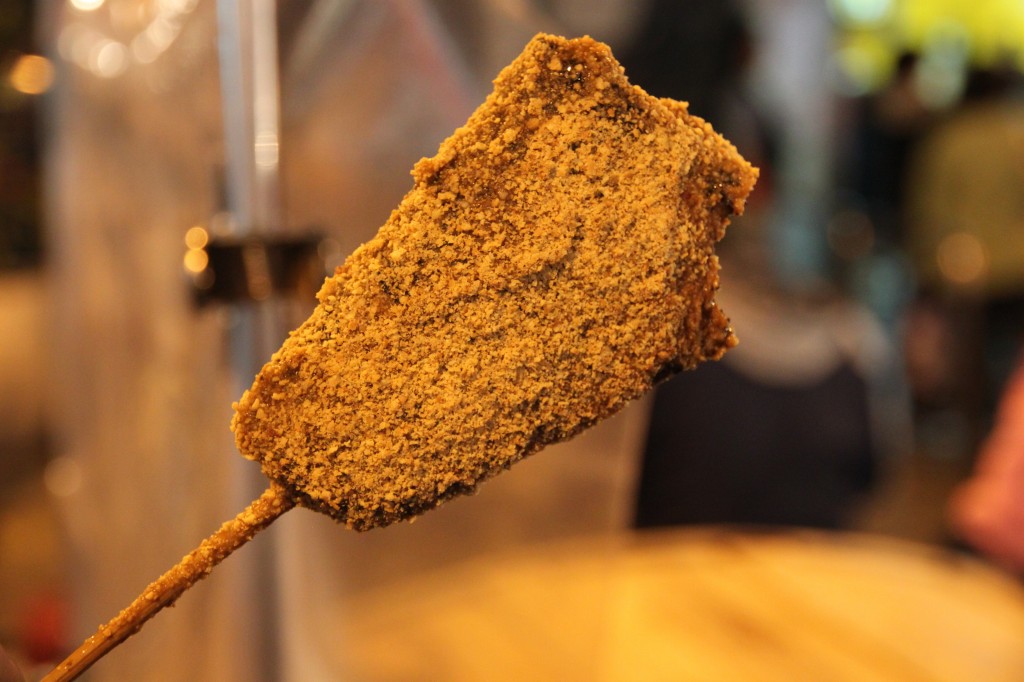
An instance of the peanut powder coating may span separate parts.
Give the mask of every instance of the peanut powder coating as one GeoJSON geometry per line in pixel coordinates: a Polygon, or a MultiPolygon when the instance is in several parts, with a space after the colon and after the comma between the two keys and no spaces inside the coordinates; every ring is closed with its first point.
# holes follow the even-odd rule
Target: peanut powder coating
{"type": "Polygon", "coordinates": [[[413,169],[414,185],[374,238],[356,250],[323,286],[313,315],[288,337],[237,403],[232,425],[239,449],[300,504],[321,512],[362,531],[417,515],[465,492],[545,445],[566,439],[612,413],[670,375],[721,355],[736,342],[724,314],[714,304],[719,269],[713,250],[731,216],[740,213],[758,174],[707,122],[688,114],[685,104],[653,97],[629,83],[607,47],[588,38],[571,40],[539,34],[495,80],[493,93],[431,158],[422,159],[413,169]]]}

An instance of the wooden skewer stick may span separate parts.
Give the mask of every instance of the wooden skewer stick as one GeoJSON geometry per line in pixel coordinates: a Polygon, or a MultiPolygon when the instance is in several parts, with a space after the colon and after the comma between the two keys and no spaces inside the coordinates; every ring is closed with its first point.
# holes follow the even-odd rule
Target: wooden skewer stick
{"type": "Polygon", "coordinates": [[[101,627],[42,680],[42,682],[66,682],[75,679],[106,654],[139,630],[144,623],[165,607],[173,604],[184,591],[210,573],[212,569],[230,554],[253,538],[256,534],[294,506],[294,502],[281,487],[272,483],[269,488],[233,519],[228,521],[173,567],[148,586],[130,605],[101,627]]]}

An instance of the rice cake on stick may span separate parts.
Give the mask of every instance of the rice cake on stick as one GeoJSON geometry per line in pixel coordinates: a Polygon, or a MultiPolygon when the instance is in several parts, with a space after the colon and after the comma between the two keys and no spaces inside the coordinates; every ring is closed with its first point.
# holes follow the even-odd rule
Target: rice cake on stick
{"type": "Polygon", "coordinates": [[[302,505],[321,511],[361,531],[420,514],[448,498],[474,489],[478,483],[546,444],[562,440],[610,414],[669,374],[719,355],[734,342],[726,320],[713,301],[719,270],[712,250],[728,217],[739,211],[755,177],[748,164],[703,121],[687,115],[684,105],[655,99],[629,84],[607,48],[587,38],[573,41],[541,35],[496,79],[494,92],[433,158],[421,160],[412,171],[416,184],[374,239],[357,250],[320,291],[317,311],[283,345],[238,404],[234,427],[239,448],[302,505]]]}
{"type": "Polygon", "coordinates": [[[238,402],[232,425],[241,454],[258,462],[272,484],[258,500],[152,585],[47,679],[71,679],[295,503],[326,514],[354,529],[367,530],[412,517],[466,492],[546,445],[566,439],[613,413],[666,377],[721,355],[736,342],[726,317],[715,304],[719,266],[713,251],[731,216],[741,213],[758,174],[735,148],[679,102],[653,97],[629,83],[607,46],[585,37],[572,40],[541,34],[496,78],[492,94],[431,158],[421,160],[413,169],[414,185],[375,237],[355,251],[323,286],[313,315],[288,337],[238,402]]]}

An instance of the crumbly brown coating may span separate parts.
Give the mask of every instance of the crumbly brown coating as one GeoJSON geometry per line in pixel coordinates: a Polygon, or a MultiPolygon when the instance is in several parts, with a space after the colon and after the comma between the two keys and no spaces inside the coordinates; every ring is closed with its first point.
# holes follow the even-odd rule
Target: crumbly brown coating
{"type": "Polygon", "coordinates": [[[740,213],[757,173],[707,122],[688,114],[684,103],[654,98],[628,82],[607,46],[592,40],[538,35],[494,81],[495,89],[464,126],[443,142],[437,154],[414,165],[414,186],[373,239],[356,250],[322,287],[314,314],[289,337],[238,402],[232,426],[240,450],[303,505],[328,514],[355,529],[366,530],[416,515],[460,494],[545,445],[565,439],[614,412],[665,377],[720,355],[735,342],[726,318],[714,303],[719,268],[713,249],[731,215],[740,213]]]}

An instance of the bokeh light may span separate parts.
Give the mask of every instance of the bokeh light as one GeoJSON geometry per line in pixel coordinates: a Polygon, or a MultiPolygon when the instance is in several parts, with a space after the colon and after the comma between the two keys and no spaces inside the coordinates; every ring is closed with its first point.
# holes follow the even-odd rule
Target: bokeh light
{"type": "Polygon", "coordinates": [[[190,228],[185,235],[185,244],[190,249],[201,249],[205,248],[209,241],[209,235],[207,230],[201,226],[197,225],[190,228]]]}
{"type": "Polygon", "coordinates": [[[989,257],[984,246],[978,238],[972,234],[964,232],[957,232],[946,236],[940,242],[937,248],[936,255],[937,264],[942,276],[955,285],[965,286],[981,284],[988,272],[989,257]]]}
{"type": "Polygon", "coordinates": [[[962,92],[965,72],[970,67],[989,67],[1011,65],[1024,70],[1024,3],[1019,0],[830,0],[828,4],[837,32],[834,60],[840,77],[834,80],[841,94],[857,96],[882,88],[900,55],[911,52],[921,56],[921,73],[918,79],[923,99],[930,107],[941,108],[954,103],[962,92]]]}
{"type": "Polygon", "coordinates": [[[893,0],[830,0],[828,4],[831,12],[841,22],[859,25],[874,25],[884,20],[891,14],[893,7],[893,0]]]}
{"type": "Polygon", "coordinates": [[[96,10],[103,6],[106,0],[69,0],[72,7],[78,10],[87,12],[96,10]]]}
{"type": "Polygon", "coordinates": [[[31,54],[25,54],[17,58],[9,71],[8,82],[15,90],[24,94],[32,95],[43,94],[53,83],[54,71],[52,63],[44,57],[31,54]]]}

